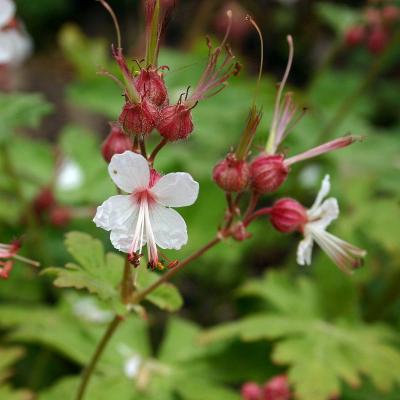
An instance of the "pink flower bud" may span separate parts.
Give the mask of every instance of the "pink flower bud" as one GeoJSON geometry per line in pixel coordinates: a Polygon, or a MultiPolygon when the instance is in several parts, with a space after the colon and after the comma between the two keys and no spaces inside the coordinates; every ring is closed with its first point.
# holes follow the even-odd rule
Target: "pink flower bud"
{"type": "Polygon", "coordinates": [[[126,134],[149,134],[154,129],[159,113],[156,107],[149,101],[144,98],[141,102],[137,104],[126,102],[119,118],[119,122],[120,122],[126,134]]]}
{"type": "Polygon", "coordinates": [[[262,154],[253,160],[250,166],[250,173],[252,189],[261,194],[271,193],[277,190],[287,178],[290,169],[285,164],[283,155],[272,155],[262,154]]]}
{"type": "Polygon", "coordinates": [[[243,385],[241,391],[242,399],[245,400],[262,400],[262,388],[258,387],[260,386],[253,382],[248,382],[243,385]]]}
{"type": "Polygon", "coordinates": [[[152,103],[157,106],[161,106],[168,102],[168,93],[163,79],[158,72],[152,69],[142,69],[139,74],[137,78],[135,78],[135,86],[142,98],[146,98],[152,103]]]}
{"type": "Polygon", "coordinates": [[[219,187],[228,192],[240,192],[244,190],[247,186],[249,181],[249,166],[245,160],[237,160],[235,154],[229,153],[225,159],[221,161],[214,167],[213,174],[213,178],[219,187]]]}
{"type": "Polygon", "coordinates": [[[275,377],[268,381],[264,387],[264,400],[291,400],[291,393],[287,377],[284,375],[280,375],[275,377]]]}
{"type": "Polygon", "coordinates": [[[366,36],[366,31],[364,27],[362,26],[352,26],[346,33],[345,40],[347,45],[351,47],[353,47],[358,45],[363,42],[366,36]]]}
{"type": "Polygon", "coordinates": [[[394,5],[389,5],[385,7],[384,7],[382,11],[382,15],[384,20],[389,23],[392,23],[397,21],[400,17],[400,8],[394,5]]]}
{"type": "Polygon", "coordinates": [[[44,187],[36,197],[34,200],[33,205],[35,212],[38,216],[49,209],[54,205],[56,201],[53,192],[50,187],[44,187]]]}
{"type": "Polygon", "coordinates": [[[160,115],[159,121],[157,127],[158,131],[163,137],[170,141],[175,141],[187,138],[192,132],[194,127],[192,121],[191,110],[181,103],[176,105],[168,106],[161,110],[160,115]]]}
{"type": "Polygon", "coordinates": [[[132,143],[128,136],[124,133],[120,127],[114,124],[115,125],[111,125],[111,130],[109,134],[104,141],[102,145],[101,151],[104,158],[106,162],[110,162],[113,155],[117,154],[121,154],[127,150],[132,150],[132,143]]]}
{"type": "Polygon", "coordinates": [[[279,231],[285,233],[290,233],[299,229],[307,222],[307,210],[300,203],[293,199],[289,198],[284,198],[275,202],[270,212],[270,219],[273,226],[279,231]]]}
{"type": "Polygon", "coordinates": [[[251,237],[251,234],[246,230],[246,226],[242,223],[244,222],[239,222],[236,224],[231,228],[232,236],[236,241],[243,241],[251,237]]]}
{"type": "Polygon", "coordinates": [[[72,219],[71,210],[67,207],[57,206],[53,208],[52,209],[50,213],[50,220],[52,224],[53,225],[57,227],[63,227],[67,225],[71,220],[72,219]]]}
{"type": "Polygon", "coordinates": [[[8,260],[4,262],[0,262],[0,279],[5,280],[6,280],[9,278],[9,274],[10,274],[13,268],[13,261],[9,260],[8,260]]]}
{"type": "Polygon", "coordinates": [[[369,36],[367,40],[367,46],[369,50],[372,54],[378,54],[384,50],[389,41],[389,37],[388,33],[384,28],[380,26],[375,26],[377,27],[374,27],[369,36]]]}

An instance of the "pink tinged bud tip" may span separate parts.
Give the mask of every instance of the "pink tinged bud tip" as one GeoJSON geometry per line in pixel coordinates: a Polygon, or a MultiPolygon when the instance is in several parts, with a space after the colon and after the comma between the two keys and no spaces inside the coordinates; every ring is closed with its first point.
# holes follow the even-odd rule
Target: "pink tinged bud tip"
{"type": "Polygon", "coordinates": [[[168,106],[161,110],[159,120],[157,126],[158,131],[163,137],[169,141],[175,141],[185,139],[191,134],[194,128],[193,121],[192,123],[191,109],[186,107],[183,103],[179,103],[175,105],[168,106]]]}
{"type": "Polygon", "coordinates": [[[346,32],[345,39],[347,46],[352,47],[356,46],[360,44],[365,40],[366,36],[366,30],[364,26],[353,26],[346,32]]]}
{"type": "Polygon", "coordinates": [[[284,375],[280,375],[275,377],[268,381],[264,387],[264,396],[263,400],[290,400],[292,395],[287,377],[284,375]]]}
{"type": "Polygon", "coordinates": [[[226,158],[218,163],[214,168],[213,173],[213,178],[217,185],[225,191],[228,192],[241,192],[248,186],[250,173],[249,167],[246,161],[242,160],[237,160],[235,154],[229,154],[226,158]]]}
{"type": "Polygon", "coordinates": [[[252,189],[259,194],[263,194],[275,192],[285,181],[289,173],[289,169],[284,161],[284,157],[281,155],[272,155],[262,154],[254,159],[250,166],[250,176],[252,189]]]}
{"type": "Polygon", "coordinates": [[[104,158],[106,162],[110,162],[113,155],[117,154],[121,154],[127,150],[130,150],[132,147],[132,143],[128,136],[126,135],[118,125],[112,123],[111,127],[111,131],[104,141],[102,145],[101,151],[104,158]]]}
{"type": "Polygon", "coordinates": [[[263,400],[263,392],[261,387],[257,384],[253,382],[248,382],[243,385],[241,391],[241,395],[243,400],[263,400]]]}
{"type": "Polygon", "coordinates": [[[152,103],[144,98],[141,102],[137,104],[131,103],[127,101],[124,106],[120,116],[119,121],[123,129],[126,134],[150,134],[154,128],[159,115],[159,111],[152,103]]]}
{"type": "Polygon", "coordinates": [[[158,107],[163,106],[168,104],[168,94],[167,89],[165,85],[164,80],[157,70],[149,68],[150,69],[142,69],[139,74],[135,79],[135,86],[141,97],[145,98],[158,107]]]}
{"type": "Polygon", "coordinates": [[[308,219],[307,212],[306,208],[301,205],[300,203],[293,199],[289,198],[284,198],[275,202],[270,212],[270,219],[272,224],[277,231],[284,233],[289,233],[293,232],[297,230],[302,230],[302,226],[306,223],[308,219]]]}

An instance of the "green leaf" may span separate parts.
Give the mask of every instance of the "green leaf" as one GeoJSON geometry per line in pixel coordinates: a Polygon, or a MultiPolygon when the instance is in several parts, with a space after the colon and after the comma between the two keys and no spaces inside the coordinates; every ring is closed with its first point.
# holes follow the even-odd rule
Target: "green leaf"
{"type": "Polygon", "coordinates": [[[119,301],[119,295],[118,286],[123,275],[124,258],[120,256],[112,253],[105,254],[102,243],[98,240],[93,238],[89,235],[78,232],[71,232],[66,235],[65,245],[68,251],[78,263],[69,263],[63,268],[46,268],[43,273],[57,276],[54,282],[55,286],[64,288],[71,287],[78,289],[84,289],[98,296],[103,300],[111,300],[117,304],[119,301]]]}
{"type": "Polygon", "coordinates": [[[11,400],[31,400],[33,395],[31,392],[23,390],[15,390],[8,386],[1,386],[0,389],[0,399],[11,400]]]}
{"type": "Polygon", "coordinates": [[[53,108],[43,97],[41,94],[14,93],[10,94],[0,93],[0,141],[1,141],[10,136],[15,128],[36,128],[43,117],[51,112],[53,108]]]}
{"type": "Polygon", "coordinates": [[[315,5],[315,8],[319,16],[323,19],[338,33],[342,34],[350,27],[356,23],[360,20],[360,12],[357,10],[344,5],[336,4],[325,2],[320,2],[315,5]]]}
{"type": "MultiPolygon", "coordinates": [[[[169,283],[164,283],[159,287],[148,295],[146,299],[161,309],[172,312],[178,310],[182,307],[183,303],[183,299],[179,291],[173,284],[169,283]]],[[[139,290],[145,289],[159,279],[159,275],[146,269],[142,268],[138,271],[138,279],[137,286],[139,290]]]]}
{"type": "Polygon", "coordinates": [[[376,325],[368,325],[354,319],[352,314],[348,320],[343,319],[348,314],[338,315],[335,309],[334,319],[328,319],[324,310],[320,308],[320,298],[317,285],[308,279],[302,278],[293,283],[285,274],[271,272],[261,281],[252,281],[241,290],[241,294],[251,295],[262,298],[268,302],[264,311],[244,318],[236,322],[228,323],[207,331],[201,337],[202,341],[208,343],[238,337],[246,341],[266,339],[275,341],[272,357],[276,364],[289,365],[288,376],[295,388],[295,392],[299,399],[324,400],[340,393],[342,380],[352,386],[360,386],[362,374],[368,377],[379,390],[387,391],[393,388],[395,384],[400,382],[400,371],[396,367],[400,362],[400,353],[392,343],[396,335],[388,328],[376,325]]]}
{"type": "Polygon", "coordinates": [[[14,347],[16,348],[0,348],[0,383],[6,379],[9,376],[10,372],[9,368],[16,362],[24,355],[24,350],[20,348],[14,347]]]}

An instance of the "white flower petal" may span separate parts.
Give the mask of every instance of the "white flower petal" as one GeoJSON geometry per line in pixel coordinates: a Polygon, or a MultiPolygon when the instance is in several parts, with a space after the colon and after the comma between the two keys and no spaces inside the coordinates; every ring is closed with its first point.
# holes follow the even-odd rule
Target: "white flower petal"
{"type": "Polygon", "coordinates": [[[174,249],[179,250],[182,246],[186,244],[188,239],[186,223],[179,213],[172,209],[170,209],[158,204],[154,204],[149,208],[150,215],[150,219],[156,243],[160,247],[166,249],[174,249]]]}
{"type": "Polygon", "coordinates": [[[198,182],[194,181],[191,175],[187,173],[179,172],[177,173],[171,173],[161,177],[151,190],[160,204],[170,207],[183,207],[192,205],[197,199],[199,191],[199,186],[198,182]]]}
{"type": "Polygon", "coordinates": [[[110,176],[116,185],[125,192],[130,193],[138,189],[144,189],[148,187],[150,176],[150,171],[147,160],[142,156],[131,151],[126,151],[123,153],[114,155],[112,158],[108,168],[110,176]]]}
{"type": "Polygon", "coordinates": [[[15,29],[12,29],[4,31],[0,31],[0,64],[10,64],[17,65],[23,62],[31,52],[32,46],[30,38],[26,35],[22,33],[15,29]]]}
{"type": "Polygon", "coordinates": [[[110,198],[97,208],[96,214],[93,220],[97,226],[108,231],[116,229],[125,231],[131,224],[131,220],[138,214],[138,206],[131,195],[118,195],[110,198]]]}
{"type": "Polygon", "coordinates": [[[314,203],[310,209],[310,212],[312,212],[319,207],[324,199],[328,194],[330,190],[330,176],[326,175],[323,180],[322,183],[321,188],[314,203]]]}
{"type": "Polygon", "coordinates": [[[297,251],[297,263],[302,266],[307,265],[311,265],[311,260],[313,245],[313,240],[311,235],[306,235],[304,239],[299,243],[297,251]]]}
{"type": "Polygon", "coordinates": [[[15,5],[14,1],[10,0],[0,0],[0,28],[1,28],[9,23],[14,16],[16,8],[15,5]]]}

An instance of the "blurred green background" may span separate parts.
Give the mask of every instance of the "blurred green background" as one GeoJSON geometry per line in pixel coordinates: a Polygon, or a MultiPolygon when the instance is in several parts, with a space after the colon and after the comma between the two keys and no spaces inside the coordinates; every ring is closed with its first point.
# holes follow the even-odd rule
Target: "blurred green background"
{"type": "MultiPolygon", "coordinates": [[[[169,145],[157,161],[160,172],[188,171],[200,182],[201,194],[195,206],[180,210],[188,225],[190,243],[178,254],[171,251],[171,256],[181,259],[210,240],[223,216],[225,196],[211,180],[211,169],[239,139],[254,93],[259,62],[258,34],[242,19],[249,12],[263,31],[266,58],[258,103],[263,106],[263,117],[253,151],[263,148],[272,118],[276,89],[287,63],[287,33],[294,37],[295,60],[288,82],[297,102],[309,110],[284,143],[290,155],[347,133],[365,136],[365,140],[348,148],[293,167],[290,178],[275,196],[262,199],[266,206],[281,196],[293,196],[307,206],[311,205],[324,175],[331,174],[333,195],[338,198],[342,213],[331,232],[369,251],[364,267],[351,276],[344,276],[321,251],[315,250],[312,267],[298,267],[294,259],[299,236],[277,234],[264,219],[251,227],[253,238],[241,244],[230,240],[209,252],[175,279],[184,299],[184,307],[168,316],[146,303],[148,318],[129,317],[105,353],[87,399],[200,400],[240,399],[240,386],[247,381],[262,383],[277,373],[287,373],[299,400],[341,399],[345,400],[400,399],[400,181],[400,140],[399,19],[390,26],[387,43],[380,52],[371,52],[367,45],[349,46],[347,36],[350,28],[365,23],[367,8],[381,10],[384,3],[359,1],[247,0],[228,2],[212,0],[180,0],[169,17],[160,64],[171,67],[165,78],[173,100],[187,87],[195,85],[207,60],[205,33],[217,40],[224,32],[224,10],[231,6],[236,16],[230,42],[244,69],[221,94],[198,105],[194,112],[195,131],[188,141],[169,145]],[[142,373],[129,376],[126,365],[139,356],[142,373]]],[[[108,121],[116,121],[124,101],[119,88],[110,80],[96,73],[102,69],[117,71],[110,55],[110,44],[115,41],[114,29],[107,13],[96,1],[48,0],[17,0],[18,12],[35,42],[35,53],[24,65],[7,72],[6,84],[0,95],[0,145],[6,148],[14,174],[10,174],[2,152],[0,160],[0,242],[7,243],[15,237],[24,237],[23,254],[41,261],[43,267],[62,266],[72,258],[64,246],[65,233],[79,230],[100,239],[107,251],[113,251],[106,234],[90,222],[96,207],[114,192],[99,147],[109,130],[108,121]],[[37,198],[47,186],[54,189],[57,207],[37,213],[37,198]],[[69,167],[70,181],[62,176],[69,167]]],[[[82,367],[89,359],[110,315],[107,305],[85,294],[54,288],[50,276],[40,276],[37,271],[17,263],[9,280],[0,282],[0,400],[27,399],[71,399],[82,367]]],[[[140,0],[109,0],[121,23],[124,47],[131,57],[141,57],[143,20],[140,0]]]]}

